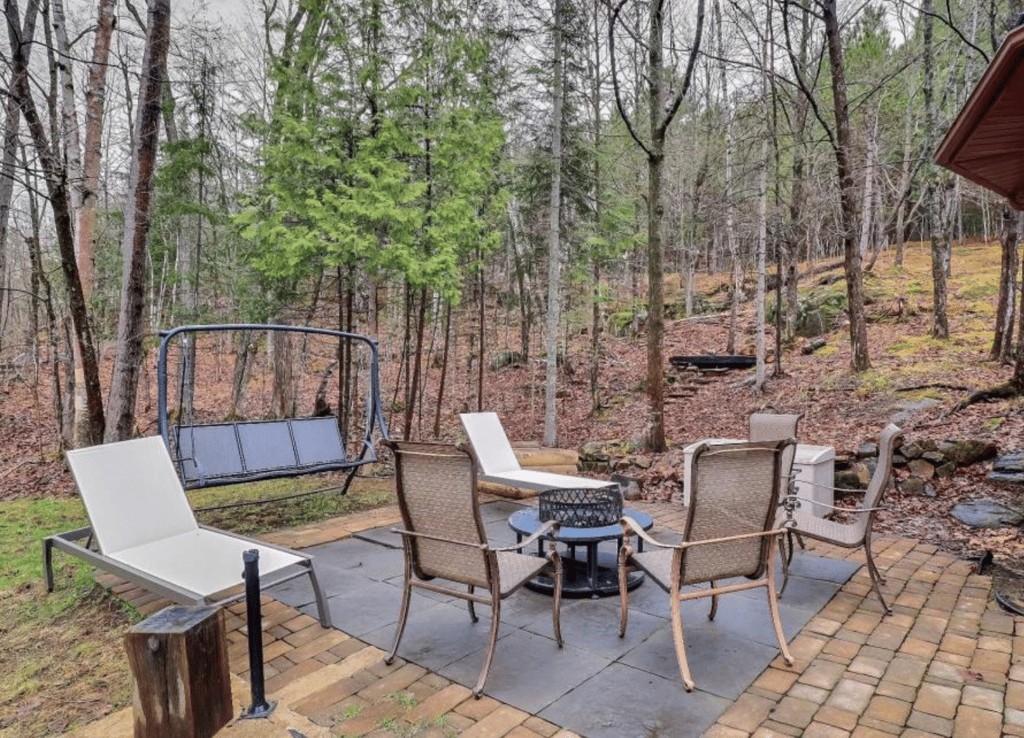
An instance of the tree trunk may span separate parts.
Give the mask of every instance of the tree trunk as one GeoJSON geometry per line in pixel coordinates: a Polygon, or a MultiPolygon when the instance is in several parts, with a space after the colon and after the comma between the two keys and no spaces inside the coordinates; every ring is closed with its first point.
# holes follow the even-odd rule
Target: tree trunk
{"type": "Polygon", "coordinates": [[[419,290],[418,308],[416,313],[415,332],[415,346],[412,352],[408,399],[404,415],[404,420],[407,431],[404,437],[407,441],[412,435],[414,409],[419,393],[426,314],[426,307],[428,294],[425,287],[419,290]]]}
{"type": "Polygon", "coordinates": [[[864,371],[870,368],[864,302],[862,263],[854,232],[856,216],[854,199],[855,187],[854,176],[850,158],[852,149],[845,77],[842,43],[836,11],[836,0],[827,0],[823,5],[826,37],[830,63],[836,133],[834,148],[840,187],[841,225],[844,250],[844,268],[847,284],[848,305],[850,322],[851,364],[854,371],[864,371]]]}
{"type": "MultiPolygon", "coordinates": [[[[768,191],[767,186],[769,162],[769,139],[773,137],[773,132],[767,126],[763,136],[758,183],[758,235],[757,258],[756,315],[756,365],[755,390],[759,392],[763,391],[765,379],[765,324],[767,233],[768,209],[768,191]]],[[[766,34],[762,51],[761,87],[761,100],[763,109],[769,110],[768,89],[768,71],[772,66],[770,55],[770,39],[766,34]]],[[[771,8],[769,4],[767,27],[771,28],[771,8]]],[[[781,304],[777,309],[777,314],[781,309],[781,304]]]]}
{"type": "MultiPolygon", "coordinates": [[[[592,272],[593,285],[592,292],[589,378],[591,401],[591,412],[596,414],[601,405],[599,381],[600,376],[601,288],[601,259],[603,254],[597,253],[593,255],[592,272]]],[[[591,89],[591,105],[594,151],[600,151],[602,143],[602,121],[603,117],[600,78],[602,67],[600,22],[602,5],[599,0],[594,0],[592,14],[594,24],[593,45],[593,64],[590,77],[591,89]]],[[[603,213],[603,195],[601,176],[601,156],[595,156],[593,164],[594,192],[594,222],[597,232],[601,232],[603,213]]]]}
{"type": "Polygon", "coordinates": [[[999,291],[997,302],[996,322],[990,356],[990,360],[998,360],[1009,354],[1008,346],[1012,345],[1014,323],[1012,319],[1011,310],[1014,303],[1017,272],[1017,245],[1019,234],[1017,228],[1018,214],[1004,203],[1001,207],[1001,265],[999,291]]]}
{"type": "Polygon", "coordinates": [[[562,0],[554,0],[553,43],[553,89],[551,135],[551,179],[549,195],[548,248],[548,266],[547,307],[545,337],[546,354],[544,427],[542,443],[546,446],[555,446],[557,442],[557,347],[560,318],[559,290],[560,286],[561,262],[560,228],[561,196],[563,85],[562,58],[562,0]]]}
{"type": "MultiPolygon", "coordinates": [[[[1018,322],[1016,334],[1017,338],[1014,356],[1014,368],[1012,380],[1012,384],[1017,388],[1018,392],[1024,392],[1024,289],[1020,289],[1020,303],[1018,309],[1018,322]]],[[[1024,258],[1021,259],[1021,283],[1024,284],[1024,258]]]]}
{"type": "Polygon", "coordinates": [[[440,438],[440,425],[449,359],[451,328],[451,318],[452,308],[450,303],[446,303],[445,308],[442,360],[437,397],[433,430],[433,436],[435,439],[440,438]]]}
{"type": "MultiPolygon", "coordinates": [[[[806,225],[803,219],[803,205],[805,186],[805,167],[807,159],[807,146],[806,137],[809,102],[806,96],[799,94],[793,104],[794,112],[791,119],[793,123],[794,151],[791,173],[791,198],[789,206],[789,225],[784,267],[786,274],[786,307],[785,334],[788,339],[795,335],[798,317],[799,299],[798,287],[799,277],[799,258],[801,246],[805,246],[806,236],[806,225]]],[[[810,14],[805,12],[801,14],[800,45],[797,54],[797,63],[801,69],[806,69],[811,32],[810,14]]]]}
{"type": "Polygon", "coordinates": [[[88,318],[88,307],[77,267],[70,199],[68,190],[67,171],[51,146],[45,127],[38,114],[31,92],[28,70],[28,56],[40,0],[27,0],[25,27],[22,30],[17,1],[4,0],[11,54],[11,79],[10,92],[16,99],[30,131],[36,152],[42,166],[54,220],[54,226],[76,339],[75,345],[80,355],[87,400],[87,417],[80,420],[81,433],[76,433],[75,442],[81,445],[99,443],[104,434],[104,414],[97,359],[88,318]]]}
{"type": "MultiPolygon", "coordinates": [[[[269,331],[268,340],[268,348],[272,370],[271,413],[274,418],[287,418],[295,416],[296,400],[292,334],[286,331],[276,331],[269,331]]],[[[275,325],[279,321],[272,321],[275,325]]]]}
{"type": "Polygon", "coordinates": [[[64,143],[64,158],[69,180],[71,205],[75,217],[80,212],[82,200],[82,157],[73,81],[71,70],[72,59],[66,26],[66,21],[63,0],[50,0],[52,23],[56,45],[56,54],[51,58],[55,63],[57,68],[56,73],[61,91],[60,104],[62,138],[64,143]]]}
{"type": "Polygon", "coordinates": [[[234,370],[233,369],[230,405],[227,415],[228,420],[247,419],[247,400],[250,369],[255,348],[250,331],[239,331],[236,337],[234,370]]]}
{"type": "MultiPolygon", "coordinates": [[[[478,289],[479,293],[478,312],[478,351],[477,364],[477,412],[483,412],[485,345],[485,299],[486,295],[484,270],[481,265],[478,275],[478,289]]],[[[478,260],[482,265],[482,255],[478,248],[477,255],[478,260]]]]}
{"type": "Polygon", "coordinates": [[[725,216],[725,237],[730,264],[732,289],[730,295],[729,327],[727,341],[726,354],[735,354],[739,304],[742,290],[742,270],[735,228],[731,188],[733,181],[733,160],[734,146],[731,107],[728,92],[728,79],[725,61],[726,57],[724,39],[722,31],[722,16],[720,3],[716,2],[714,7],[718,49],[719,80],[721,87],[721,103],[724,120],[725,160],[724,188],[725,216]]]}
{"type": "Polygon", "coordinates": [[[143,306],[145,292],[146,258],[152,190],[161,120],[162,76],[169,44],[170,0],[148,0],[148,18],[132,156],[128,187],[129,203],[126,209],[122,253],[124,259],[121,300],[118,323],[117,346],[110,393],[110,413],[112,420],[104,437],[108,441],[129,439],[134,431],[135,407],[140,367],[142,362],[143,306]]]}
{"type": "MultiPolygon", "coordinates": [[[[931,273],[933,280],[933,317],[931,336],[945,340],[949,336],[947,310],[947,264],[949,244],[946,240],[944,220],[942,214],[942,193],[937,181],[939,176],[933,164],[929,168],[927,201],[932,263],[931,273]]],[[[923,16],[924,92],[926,131],[926,140],[930,142],[936,140],[936,105],[933,92],[934,77],[933,0],[924,0],[921,12],[923,16]]]]}

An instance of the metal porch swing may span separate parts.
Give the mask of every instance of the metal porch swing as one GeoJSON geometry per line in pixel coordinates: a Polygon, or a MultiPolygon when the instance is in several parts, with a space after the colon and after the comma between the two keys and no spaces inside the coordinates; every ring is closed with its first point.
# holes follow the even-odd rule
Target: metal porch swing
{"type": "MultiPolygon", "coordinates": [[[[388,438],[380,398],[378,348],[375,340],[362,335],[323,328],[270,324],[183,325],[162,333],[157,366],[158,426],[185,490],[336,471],[344,472],[341,483],[332,487],[219,506],[224,507],[285,500],[331,490],[345,494],[360,466],[377,462],[376,440],[388,438]],[[199,372],[212,371],[196,358],[204,356],[224,333],[230,334],[232,347],[241,339],[240,356],[236,356],[235,379],[242,361],[242,397],[256,393],[259,406],[255,411],[238,414],[233,401],[231,411],[196,411],[194,398],[199,372]],[[246,362],[257,363],[253,337],[266,336],[267,343],[286,347],[286,361],[294,362],[292,341],[301,339],[301,360],[306,367],[305,384],[289,375],[289,394],[293,399],[315,379],[319,382],[314,404],[306,415],[300,413],[298,400],[291,401],[292,412],[267,405],[265,384],[249,380],[246,362]],[[169,377],[175,377],[176,410],[169,411],[169,377]],[[326,393],[333,377],[337,390],[333,409],[326,393]]],[[[271,350],[264,359],[269,366],[271,350]]]]}

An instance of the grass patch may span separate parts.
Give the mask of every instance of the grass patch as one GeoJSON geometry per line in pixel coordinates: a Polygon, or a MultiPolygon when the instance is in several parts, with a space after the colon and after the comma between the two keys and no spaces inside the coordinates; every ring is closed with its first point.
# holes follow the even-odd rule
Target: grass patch
{"type": "MultiPolygon", "coordinates": [[[[131,699],[129,674],[122,643],[124,631],[142,618],[136,610],[94,583],[91,567],[76,558],[54,550],[55,592],[45,593],[40,541],[47,535],[88,525],[88,520],[79,498],[58,499],[23,499],[0,503],[0,647],[0,738],[39,738],[62,733],[128,705],[131,699]]],[[[390,479],[356,478],[345,497],[333,491],[285,501],[196,513],[201,522],[252,536],[384,506],[394,501],[390,479]]],[[[330,487],[335,478],[277,480],[189,492],[192,507],[220,505],[330,487]]]]}
{"type": "Polygon", "coordinates": [[[27,582],[42,579],[41,539],[46,535],[83,526],[88,524],[83,505],[78,499],[24,499],[0,503],[0,509],[3,513],[0,519],[0,591],[15,590],[27,582]]]}
{"type": "Polygon", "coordinates": [[[321,492],[291,499],[197,512],[197,519],[206,524],[248,535],[254,535],[303,525],[380,507],[395,502],[391,479],[365,477],[355,479],[345,495],[338,494],[339,477],[319,477],[313,478],[268,480],[250,484],[191,491],[188,495],[194,509],[253,502],[263,499],[273,499],[295,494],[321,492]]]}

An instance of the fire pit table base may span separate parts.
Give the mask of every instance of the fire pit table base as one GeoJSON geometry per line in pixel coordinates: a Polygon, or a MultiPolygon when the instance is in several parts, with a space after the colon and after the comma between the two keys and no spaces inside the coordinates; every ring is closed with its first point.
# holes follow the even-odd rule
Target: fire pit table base
{"type": "MultiPolygon", "coordinates": [[[[569,598],[595,598],[619,595],[618,584],[617,556],[610,553],[598,554],[597,574],[592,578],[589,574],[589,562],[585,559],[572,558],[563,555],[563,573],[562,596],[569,598]]],[[[546,576],[538,576],[528,582],[525,586],[530,589],[544,594],[552,594],[554,589],[552,579],[546,576]]],[[[644,572],[634,571],[627,574],[627,590],[633,590],[644,581],[644,572]]]]}
{"type": "MultiPolygon", "coordinates": [[[[562,592],[563,596],[572,598],[613,596],[618,594],[617,552],[622,540],[621,527],[617,524],[592,528],[575,528],[561,527],[555,540],[565,544],[569,547],[568,555],[563,555],[563,571],[562,592]],[[608,552],[602,553],[597,549],[600,543],[613,540],[617,543],[615,553],[608,552]],[[584,557],[578,558],[578,549],[582,549],[584,557]]],[[[509,526],[516,532],[518,541],[530,535],[540,527],[538,510],[530,508],[514,513],[509,519],[509,526]]],[[[549,594],[553,592],[553,583],[549,577],[537,577],[525,585],[532,590],[549,594]]],[[[649,515],[627,508],[623,514],[633,518],[647,531],[653,526],[653,520],[649,515]]],[[[640,585],[644,578],[643,572],[632,572],[627,578],[627,587],[631,590],[640,585]]],[[[538,555],[543,555],[543,541],[538,541],[538,555]]],[[[642,539],[638,547],[642,551],[642,539]]]]}

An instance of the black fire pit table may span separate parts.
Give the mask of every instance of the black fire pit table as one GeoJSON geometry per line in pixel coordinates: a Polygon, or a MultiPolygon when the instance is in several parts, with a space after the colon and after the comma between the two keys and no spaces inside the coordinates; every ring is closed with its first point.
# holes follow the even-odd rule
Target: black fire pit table
{"type": "MultiPolygon", "coordinates": [[[[545,505],[545,493],[541,493],[540,507],[523,509],[510,516],[508,522],[512,530],[516,532],[518,543],[541,527],[542,519],[560,519],[561,526],[555,540],[569,546],[569,557],[563,557],[563,573],[562,594],[567,597],[598,597],[618,595],[617,551],[622,544],[622,531],[618,519],[623,515],[631,517],[646,530],[653,528],[653,519],[649,515],[630,508],[621,509],[621,496],[612,522],[607,522],[612,516],[609,510],[595,512],[585,504],[574,506],[556,499],[554,503],[555,513],[551,512],[551,505],[545,505]],[[599,552],[598,547],[601,542],[617,540],[615,554],[599,552]],[[576,546],[585,546],[585,557],[582,561],[576,558],[576,546]]],[[[533,590],[549,594],[553,592],[553,582],[547,576],[539,576],[525,585],[533,590]]],[[[640,585],[645,577],[642,571],[628,573],[627,587],[631,590],[640,585]]],[[[595,493],[595,490],[552,490],[551,494],[564,498],[565,494],[595,493]]],[[[538,555],[543,556],[543,540],[538,540],[538,555]]],[[[639,539],[638,550],[643,551],[643,540],[639,539]]]]}

